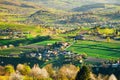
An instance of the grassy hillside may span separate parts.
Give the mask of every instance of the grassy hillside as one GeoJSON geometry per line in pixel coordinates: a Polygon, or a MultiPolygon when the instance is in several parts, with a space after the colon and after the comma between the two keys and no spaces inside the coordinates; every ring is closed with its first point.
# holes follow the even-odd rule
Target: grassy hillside
{"type": "Polygon", "coordinates": [[[106,8],[106,13],[105,11],[104,13],[105,9],[101,10],[101,9],[94,10],[90,12],[85,12],[81,13],[77,12],[76,13],[72,12],[54,12],[54,9],[53,11],[45,10],[40,10],[36,12],[27,18],[26,22],[28,23],[41,24],[39,23],[46,24],[61,24],[59,25],[63,24],[66,24],[71,25],[69,24],[73,25],[78,24],[82,25],[80,24],[85,24],[87,23],[91,25],[92,23],[99,24],[100,21],[101,23],[110,22],[112,24],[111,22],[115,22],[113,21],[119,22],[119,13],[120,15],[119,11],[120,9],[116,8],[112,8],[114,9],[108,10],[106,8]]]}
{"type": "Polygon", "coordinates": [[[49,23],[53,24],[57,22],[55,21],[59,21],[57,20],[61,19],[61,17],[63,17],[65,15],[70,15],[66,13],[68,12],[60,11],[62,10],[50,9],[46,9],[44,10],[40,10],[30,15],[26,21],[26,22],[30,23],[39,24],[51,24],[49,23]]]}
{"type": "Polygon", "coordinates": [[[43,26],[37,25],[39,26],[31,25],[21,24],[9,23],[1,22],[0,25],[0,29],[6,29],[7,28],[14,29],[24,32],[29,31],[30,33],[29,37],[30,35],[30,37],[34,37],[38,35],[44,36],[47,35],[51,35],[55,33],[56,31],[51,30],[53,29],[47,28],[43,26]]]}
{"type": "Polygon", "coordinates": [[[17,23],[15,22],[19,23],[25,21],[27,17],[38,10],[42,9],[44,7],[40,6],[39,6],[35,4],[30,2],[25,2],[16,0],[12,1],[14,0],[1,0],[0,3],[0,7],[1,5],[0,10],[0,21],[3,22],[8,22],[17,23]]]}

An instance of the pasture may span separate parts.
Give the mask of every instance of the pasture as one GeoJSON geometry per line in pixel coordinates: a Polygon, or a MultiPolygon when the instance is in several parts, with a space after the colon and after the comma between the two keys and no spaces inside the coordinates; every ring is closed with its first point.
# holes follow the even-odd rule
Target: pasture
{"type": "Polygon", "coordinates": [[[76,42],[66,50],[72,51],[76,53],[83,54],[85,53],[89,56],[98,58],[109,59],[119,59],[120,57],[120,42],[114,43],[110,42],[112,43],[105,42],[95,41],[86,41],[80,40],[76,42]]]}

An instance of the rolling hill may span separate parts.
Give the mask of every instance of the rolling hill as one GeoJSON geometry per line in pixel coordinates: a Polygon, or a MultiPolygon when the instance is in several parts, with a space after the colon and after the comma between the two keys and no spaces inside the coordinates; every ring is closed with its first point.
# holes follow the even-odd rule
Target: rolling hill
{"type": "Polygon", "coordinates": [[[118,8],[119,6],[120,8],[120,4],[110,3],[97,3],[95,4],[83,5],[84,6],[73,8],[72,11],[75,12],[83,12],[90,11],[94,11],[98,9],[99,10],[104,10],[105,8],[105,10],[109,9],[107,10],[113,9],[114,12],[114,9],[118,8]]]}
{"type": "Polygon", "coordinates": [[[69,10],[73,8],[80,7],[86,5],[88,5],[98,3],[120,3],[120,1],[118,0],[24,0],[22,1],[33,2],[39,5],[45,6],[51,8],[59,9],[64,10],[69,10]]]}
{"type": "Polygon", "coordinates": [[[104,0],[100,1],[92,0],[58,0],[60,1],[56,0],[4,0],[0,1],[0,21],[3,22],[19,23],[28,24],[48,24],[57,25],[55,24],[62,25],[66,25],[85,24],[87,23],[88,24],[103,22],[112,21],[119,21],[119,16],[120,4],[116,4],[116,2],[120,2],[117,0],[113,0],[115,1],[109,0],[104,0]]]}
{"type": "Polygon", "coordinates": [[[107,22],[119,22],[119,15],[120,5],[116,4],[110,4],[98,3],[100,4],[89,5],[85,5],[85,6],[73,9],[73,12],[54,11],[55,10],[57,9],[50,10],[46,9],[47,10],[40,10],[34,13],[28,17],[26,21],[27,23],[42,24],[59,24],[61,25],[68,24],[68,25],[75,24],[73,25],[78,24],[84,24],[89,23],[87,24],[97,23],[97,24],[101,23],[103,24],[107,22]]]}
{"type": "Polygon", "coordinates": [[[38,10],[44,8],[41,6],[39,6],[33,3],[29,2],[25,2],[13,0],[0,0],[0,21],[3,22],[13,22],[11,23],[16,22],[14,23],[19,22],[24,22],[22,21],[26,20],[27,16],[28,16],[37,11],[38,10]]]}

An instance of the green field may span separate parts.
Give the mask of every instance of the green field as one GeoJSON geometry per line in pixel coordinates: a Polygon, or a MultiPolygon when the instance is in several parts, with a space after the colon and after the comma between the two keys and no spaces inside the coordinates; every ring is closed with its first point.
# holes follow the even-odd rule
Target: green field
{"type": "Polygon", "coordinates": [[[70,50],[74,51],[73,52],[82,54],[85,53],[89,56],[101,58],[106,59],[116,59],[120,58],[120,43],[109,43],[105,42],[91,41],[84,41],[80,40],[80,41],[75,42],[72,46],[67,49],[68,50],[72,51],[70,50]]]}
{"type": "MultiPolygon", "coordinates": [[[[0,50],[0,55],[4,55],[15,54],[20,54],[21,51],[29,50],[30,49],[26,49],[18,47],[13,47],[15,48],[11,48],[0,50]]],[[[36,45],[43,45],[44,46],[50,44],[55,44],[53,43],[60,41],[58,40],[47,40],[43,41],[31,44],[31,46],[36,45]]],[[[8,44],[6,43],[10,40],[2,40],[4,41],[0,41],[0,43],[8,44]]]]}
{"type": "Polygon", "coordinates": [[[27,51],[31,49],[27,49],[16,47],[15,48],[11,48],[0,50],[0,55],[7,55],[5,56],[12,54],[20,54],[22,50],[23,51],[27,51]]]}
{"type": "MultiPolygon", "coordinates": [[[[119,59],[120,55],[120,45],[119,47],[120,43],[120,42],[107,42],[93,41],[84,41],[86,40],[82,41],[84,40],[80,40],[76,42],[74,44],[68,48],[67,49],[67,50],[72,51],[75,53],[84,54],[85,52],[88,56],[95,57],[105,59],[119,59]]],[[[52,44],[61,40],[46,40],[48,41],[44,41],[33,44],[36,45],[43,45],[52,44]]],[[[71,41],[70,43],[72,43],[71,41]]]]}
{"type": "Polygon", "coordinates": [[[55,40],[51,39],[53,40],[48,40],[36,43],[33,45],[46,45],[50,44],[51,45],[55,43],[55,42],[59,42],[61,40],[55,40]]]}

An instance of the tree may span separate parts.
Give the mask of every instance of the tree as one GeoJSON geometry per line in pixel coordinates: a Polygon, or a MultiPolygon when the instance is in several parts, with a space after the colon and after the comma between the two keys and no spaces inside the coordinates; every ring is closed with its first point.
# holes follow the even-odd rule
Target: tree
{"type": "Polygon", "coordinates": [[[85,53],[83,53],[82,56],[85,60],[86,59],[88,55],[85,53]]]}
{"type": "Polygon", "coordinates": [[[98,74],[98,77],[97,75],[96,80],[108,80],[109,76],[110,75],[106,75],[98,74]]]}
{"type": "Polygon", "coordinates": [[[111,41],[109,36],[108,38],[107,36],[107,42],[110,42],[111,41]]]}
{"type": "Polygon", "coordinates": [[[15,72],[14,69],[15,68],[11,65],[7,65],[6,67],[5,65],[5,73],[6,75],[10,75],[10,74],[15,72]]]}
{"type": "Polygon", "coordinates": [[[75,66],[71,64],[67,65],[65,65],[60,68],[58,75],[59,76],[63,79],[61,80],[68,80],[66,79],[70,80],[74,80],[78,71],[80,70],[75,66]]]}
{"type": "Polygon", "coordinates": [[[53,68],[52,64],[49,64],[45,66],[45,68],[49,74],[51,78],[53,78],[55,74],[55,70],[53,68]]]}
{"type": "Polygon", "coordinates": [[[117,80],[117,79],[114,74],[111,74],[111,75],[108,80],[117,80]]]}
{"type": "Polygon", "coordinates": [[[21,75],[17,72],[12,74],[11,74],[9,78],[9,80],[23,80],[23,76],[21,75]]]}
{"type": "Polygon", "coordinates": [[[28,64],[21,65],[23,64],[18,64],[17,66],[17,70],[23,75],[28,75],[29,74],[31,69],[30,66],[26,65],[28,64]]]}
{"type": "Polygon", "coordinates": [[[33,80],[39,80],[40,78],[40,80],[49,78],[49,75],[46,69],[44,68],[41,69],[37,64],[35,65],[34,66],[31,70],[31,74],[30,72],[31,77],[33,77],[33,80]]]}
{"type": "Polygon", "coordinates": [[[87,66],[83,66],[82,69],[79,70],[76,76],[76,79],[74,80],[89,80],[90,78],[90,70],[87,66]]]}
{"type": "MultiPolygon", "coordinates": [[[[5,73],[5,68],[2,66],[0,66],[0,75],[4,75],[5,73]]],[[[0,78],[0,80],[1,80],[1,79],[0,78]]]]}
{"type": "Polygon", "coordinates": [[[118,80],[120,80],[120,71],[119,67],[115,73],[114,73],[118,80]]]}

